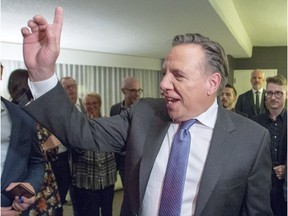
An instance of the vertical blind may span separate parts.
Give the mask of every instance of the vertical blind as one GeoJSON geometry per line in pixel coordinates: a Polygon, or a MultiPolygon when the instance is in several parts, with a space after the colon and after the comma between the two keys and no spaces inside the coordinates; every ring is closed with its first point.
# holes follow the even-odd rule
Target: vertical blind
{"type": "MultiPolygon", "coordinates": [[[[65,76],[70,76],[74,78],[77,82],[78,86],[78,97],[82,98],[85,94],[91,92],[95,92],[101,95],[102,99],[102,107],[101,111],[103,116],[109,116],[110,111],[110,107],[114,104],[119,102],[124,99],[123,95],[121,91],[121,85],[122,79],[128,76],[133,76],[140,80],[141,85],[144,90],[141,97],[151,97],[156,98],[160,97],[160,92],[159,85],[161,78],[162,71],[152,70],[137,69],[125,68],[109,67],[97,66],[77,65],[67,64],[56,64],[56,68],[55,71],[59,79],[65,76]]],[[[2,63],[4,67],[4,73],[2,89],[5,92],[7,89],[7,85],[8,79],[10,74],[13,70],[21,68],[25,68],[24,62],[20,61],[3,60],[2,63]]]]}

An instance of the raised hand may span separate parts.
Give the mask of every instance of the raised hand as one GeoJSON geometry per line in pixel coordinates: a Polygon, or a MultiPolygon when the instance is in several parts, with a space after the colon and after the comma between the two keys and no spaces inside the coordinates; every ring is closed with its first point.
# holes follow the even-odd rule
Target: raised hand
{"type": "Polygon", "coordinates": [[[28,21],[28,27],[23,27],[21,30],[23,37],[23,49],[24,61],[27,68],[29,72],[29,77],[31,81],[39,81],[47,79],[51,77],[54,73],[55,63],[59,55],[60,51],[60,41],[63,22],[63,10],[60,6],[55,9],[55,12],[53,24],[49,24],[43,16],[39,15],[34,16],[33,19],[28,21]]]}

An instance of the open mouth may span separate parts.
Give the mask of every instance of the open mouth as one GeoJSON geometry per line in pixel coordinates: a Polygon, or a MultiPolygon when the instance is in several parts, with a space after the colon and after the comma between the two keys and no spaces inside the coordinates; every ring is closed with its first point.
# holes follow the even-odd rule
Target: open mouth
{"type": "Polygon", "coordinates": [[[179,101],[179,99],[171,98],[166,98],[166,101],[168,105],[171,104],[175,103],[175,102],[179,101]]]}

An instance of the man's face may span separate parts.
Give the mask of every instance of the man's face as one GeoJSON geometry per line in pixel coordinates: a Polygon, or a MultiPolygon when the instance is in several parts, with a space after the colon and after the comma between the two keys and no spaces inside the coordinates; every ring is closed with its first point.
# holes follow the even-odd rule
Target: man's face
{"type": "Polygon", "coordinates": [[[77,100],[77,84],[75,80],[71,79],[63,79],[62,81],[61,79],[61,84],[65,90],[67,94],[72,102],[72,103],[76,104],[77,100]]]}
{"type": "Polygon", "coordinates": [[[126,83],[124,88],[122,90],[123,93],[125,98],[125,102],[128,107],[137,101],[138,101],[142,92],[142,90],[139,81],[135,80],[131,80],[131,81],[126,83]]]}
{"type": "Polygon", "coordinates": [[[264,77],[264,73],[260,72],[262,71],[256,70],[251,74],[251,78],[250,81],[253,88],[253,89],[258,90],[262,88],[263,87],[264,77]]]}
{"type": "Polygon", "coordinates": [[[233,89],[228,87],[225,87],[222,91],[220,95],[220,99],[221,103],[224,108],[233,108],[233,103],[235,102],[236,98],[235,94],[233,89]]]}
{"type": "Polygon", "coordinates": [[[214,77],[218,75],[203,72],[205,69],[205,59],[204,52],[199,45],[189,44],[181,45],[173,47],[167,56],[163,65],[163,74],[164,76],[160,84],[160,88],[165,99],[169,115],[171,119],[177,122],[185,121],[193,118],[206,111],[211,106],[215,99],[215,96],[213,96],[219,87],[219,83],[215,83],[214,77]],[[215,84],[215,87],[211,86],[215,84]]]}
{"type": "Polygon", "coordinates": [[[266,105],[269,110],[282,110],[285,106],[285,102],[287,99],[287,89],[283,86],[272,83],[268,83],[266,87],[266,95],[269,93],[283,92],[283,94],[281,98],[276,98],[275,94],[274,96],[273,94],[272,97],[270,97],[266,96],[266,105]]]}

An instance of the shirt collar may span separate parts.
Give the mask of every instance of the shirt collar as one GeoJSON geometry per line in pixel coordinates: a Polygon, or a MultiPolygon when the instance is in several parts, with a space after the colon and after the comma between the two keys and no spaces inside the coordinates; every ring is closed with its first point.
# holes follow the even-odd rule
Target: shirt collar
{"type": "Polygon", "coordinates": [[[256,90],[252,88],[253,94],[254,94],[258,91],[261,95],[262,93],[264,88],[263,87],[261,88],[262,89],[256,90]]]}
{"type": "Polygon", "coordinates": [[[208,110],[196,117],[194,118],[196,119],[202,124],[207,126],[208,127],[212,129],[214,129],[214,128],[216,121],[218,110],[218,105],[217,100],[216,98],[214,102],[208,109],[208,110]]]}
{"type": "Polygon", "coordinates": [[[5,111],[6,107],[3,101],[1,99],[1,112],[5,111]]]}

